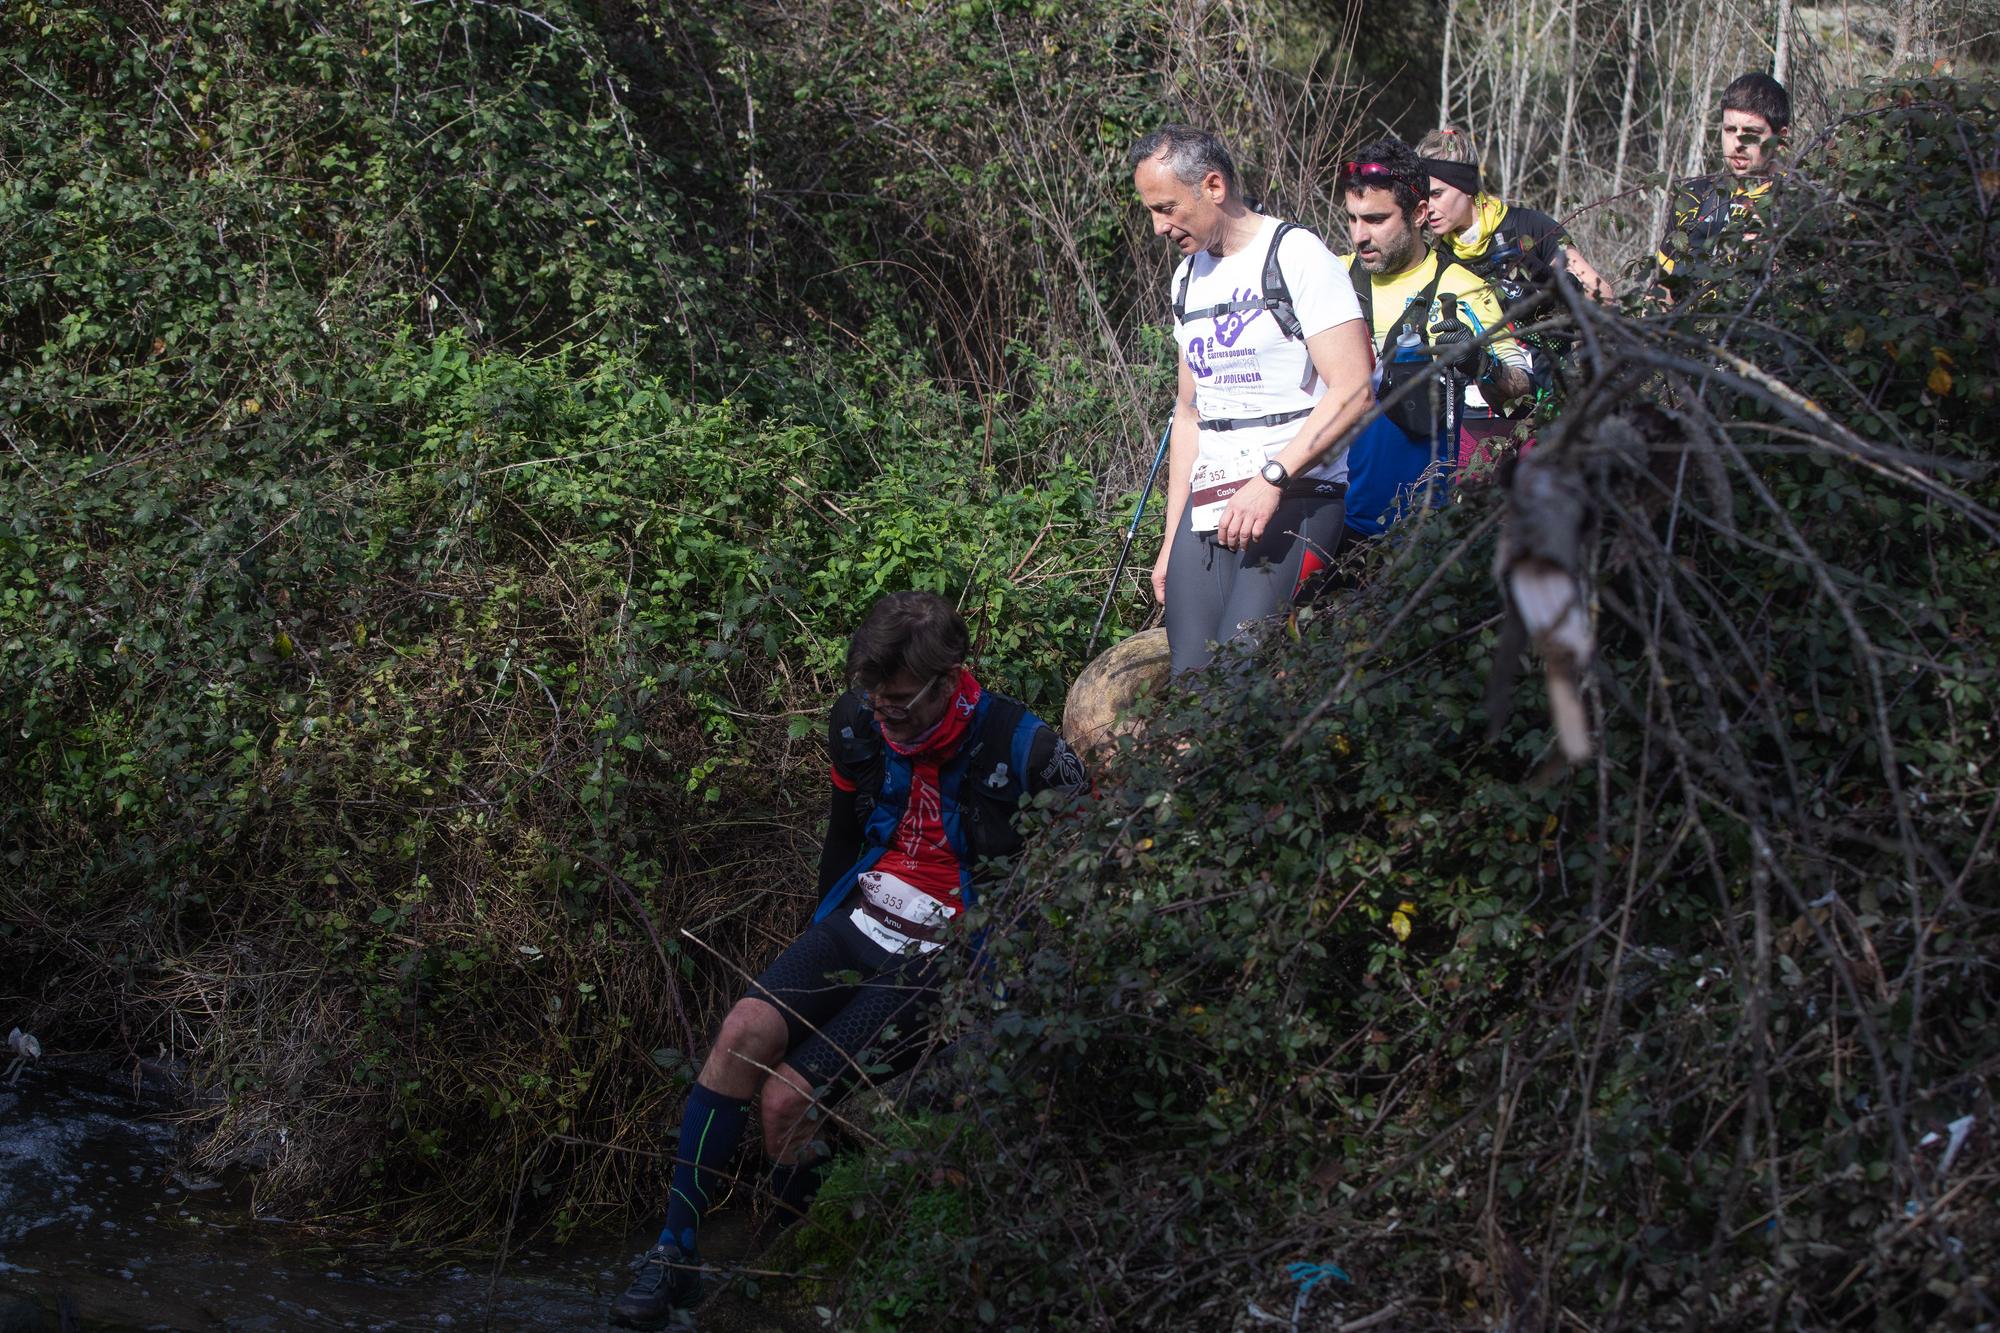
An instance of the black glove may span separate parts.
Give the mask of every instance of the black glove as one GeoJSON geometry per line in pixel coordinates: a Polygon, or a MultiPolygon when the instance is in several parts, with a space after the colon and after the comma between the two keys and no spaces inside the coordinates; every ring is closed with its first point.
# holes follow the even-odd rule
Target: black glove
{"type": "Polygon", "coordinates": [[[1441,368],[1458,373],[1462,377],[1471,377],[1479,363],[1479,357],[1484,349],[1476,349],[1473,332],[1457,317],[1458,299],[1449,292],[1439,296],[1441,317],[1431,330],[1431,354],[1441,368]]]}
{"type": "Polygon", "coordinates": [[[1457,373],[1463,378],[1469,379],[1482,372],[1486,361],[1492,359],[1487,349],[1476,346],[1469,333],[1459,338],[1449,338],[1442,330],[1434,335],[1431,349],[1433,358],[1443,368],[1457,373]]]}

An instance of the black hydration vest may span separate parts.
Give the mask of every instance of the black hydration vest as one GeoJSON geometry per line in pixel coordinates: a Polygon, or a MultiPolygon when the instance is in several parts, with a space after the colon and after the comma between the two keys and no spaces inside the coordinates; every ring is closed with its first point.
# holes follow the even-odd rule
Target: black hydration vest
{"type": "Polygon", "coordinates": [[[1286,339],[1298,339],[1303,336],[1302,326],[1290,297],[1279,261],[1279,250],[1284,237],[1293,230],[1311,231],[1294,222],[1282,221],[1276,228],[1266,254],[1261,277],[1262,296],[1221,304],[1191,313],[1186,310],[1187,293],[1192,279],[1192,258],[1182,277],[1173,302],[1176,324],[1186,324],[1190,319],[1213,318],[1239,311],[1269,311],[1286,339]]]}
{"type": "MultiPolygon", "coordinates": [[[[1435,268],[1432,278],[1418,296],[1407,304],[1396,324],[1389,329],[1377,353],[1383,376],[1377,398],[1386,400],[1403,384],[1428,372],[1428,356],[1424,363],[1398,363],[1394,358],[1398,338],[1406,328],[1414,328],[1426,349],[1430,344],[1429,312],[1449,260],[1434,253],[1435,268]]],[[[1384,415],[1413,441],[1423,442],[1433,439],[1437,430],[1431,392],[1416,389],[1388,408],[1384,415]]],[[[1372,339],[1372,277],[1356,257],[1350,262],[1349,273],[1359,303],[1363,321],[1372,339]]]]}
{"type": "Polygon", "coordinates": [[[1733,197],[1718,188],[1714,177],[1697,178],[1699,185],[1691,189],[1695,182],[1685,182],[1682,187],[1697,200],[1696,207],[1682,228],[1690,250],[1697,251],[1711,246],[1727,227],[1731,217],[1733,197]]]}
{"type": "Polygon", "coordinates": [[[1472,258],[1452,252],[1452,260],[1492,286],[1503,310],[1520,301],[1535,280],[1520,234],[1503,228],[1494,232],[1484,253],[1472,258]]]}
{"type": "MultiPolygon", "coordinates": [[[[984,689],[964,741],[938,771],[941,822],[948,841],[960,862],[961,889],[968,906],[974,901],[981,863],[998,858],[1011,858],[1023,847],[1014,822],[1021,796],[1028,791],[1028,770],[1036,737],[1046,724],[1017,699],[984,689]]],[[[887,849],[906,808],[912,783],[912,762],[888,749],[857,692],[850,692],[836,703],[831,736],[839,769],[857,777],[853,798],[863,831],[864,855],[825,893],[813,920],[824,919],[845,897],[860,873],[873,866],[887,849]]]]}
{"type": "Polygon", "coordinates": [[[1494,232],[1486,252],[1475,259],[1454,254],[1454,261],[1485,282],[1495,296],[1503,314],[1516,321],[1515,340],[1532,354],[1534,364],[1531,373],[1539,383],[1555,365],[1555,359],[1568,352],[1572,340],[1565,335],[1536,329],[1532,324],[1539,313],[1548,310],[1555,297],[1549,284],[1562,280],[1552,269],[1544,282],[1531,258],[1542,239],[1537,237],[1530,246],[1524,233],[1502,227],[1494,232]]]}

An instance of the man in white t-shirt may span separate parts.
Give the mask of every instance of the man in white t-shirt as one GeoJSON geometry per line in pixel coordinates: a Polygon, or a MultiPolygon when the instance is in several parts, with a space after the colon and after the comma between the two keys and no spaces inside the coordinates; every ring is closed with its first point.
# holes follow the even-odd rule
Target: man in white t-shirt
{"type": "Polygon", "coordinates": [[[1180,361],[1166,495],[1167,538],[1153,567],[1154,594],[1163,602],[1174,673],[1195,669],[1251,622],[1282,611],[1311,586],[1339,543],[1347,465],[1340,445],[1372,404],[1369,342],[1352,284],[1325,245],[1311,231],[1252,211],[1242,198],[1232,157],[1217,136],[1188,126],[1170,124],[1141,139],[1130,154],[1136,191],[1152,217],[1154,230],[1183,256],[1170,283],[1180,361]]]}

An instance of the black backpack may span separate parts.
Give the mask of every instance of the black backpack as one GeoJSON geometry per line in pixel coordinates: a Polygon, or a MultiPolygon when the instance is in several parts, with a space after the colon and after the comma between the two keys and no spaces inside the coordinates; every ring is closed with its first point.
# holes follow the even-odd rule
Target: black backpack
{"type": "MultiPolygon", "coordinates": [[[[1020,797],[1031,791],[1029,770],[1036,733],[1045,726],[1022,701],[992,690],[985,690],[977,724],[946,768],[963,768],[956,782],[956,810],[974,869],[984,860],[1014,856],[1023,844],[1014,822],[1020,797]]],[[[861,825],[867,829],[882,795],[888,756],[857,691],[850,691],[837,701],[833,715],[832,744],[842,768],[861,777],[852,796],[861,825]]],[[[906,782],[899,799],[908,799],[906,782]]]]}
{"type": "MultiPolygon", "coordinates": [[[[1174,296],[1173,309],[1177,326],[1192,319],[1213,318],[1242,311],[1268,311],[1288,341],[1303,338],[1302,324],[1292,302],[1279,260],[1279,250],[1285,236],[1294,229],[1316,236],[1311,230],[1295,222],[1280,221],[1267,250],[1261,277],[1262,296],[1220,304],[1190,313],[1185,307],[1192,276],[1192,258],[1188,263],[1174,296]]],[[[1200,421],[1203,429],[1234,429],[1282,424],[1309,416],[1310,408],[1249,419],[1200,421]]],[[[1318,372],[1308,357],[1299,386],[1302,391],[1310,391],[1318,372]]]]}

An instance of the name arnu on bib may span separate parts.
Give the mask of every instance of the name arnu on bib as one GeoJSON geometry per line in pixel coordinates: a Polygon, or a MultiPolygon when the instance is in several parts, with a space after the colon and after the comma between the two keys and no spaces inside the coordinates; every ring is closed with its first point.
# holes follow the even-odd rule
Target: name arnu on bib
{"type": "Polygon", "coordinates": [[[858,876],[859,900],[851,914],[852,923],[868,938],[891,953],[928,953],[940,947],[943,931],[957,914],[956,909],[893,873],[871,870],[858,876]]]}

